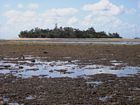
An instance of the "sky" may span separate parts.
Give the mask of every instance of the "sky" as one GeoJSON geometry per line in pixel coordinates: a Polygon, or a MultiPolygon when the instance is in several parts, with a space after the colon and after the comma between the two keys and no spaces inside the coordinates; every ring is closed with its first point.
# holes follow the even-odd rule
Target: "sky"
{"type": "Polygon", "coordinates": [[[19,35],[20,31],[27,30],[37,27],[45,29],[48,28],[54,28],[54,27],[57,22],[58,26],[79,28],[80,29],[84,30],[90,27],[94,27],[96,31],[104,31],[108,33],[109,32],[113,33],[114,32],[118,32],[122,37],[127,38],[131,38],[140,37],[140,0],[0,0],[0,39],[13,39],[18,38],[18,33],[19,35]]]}

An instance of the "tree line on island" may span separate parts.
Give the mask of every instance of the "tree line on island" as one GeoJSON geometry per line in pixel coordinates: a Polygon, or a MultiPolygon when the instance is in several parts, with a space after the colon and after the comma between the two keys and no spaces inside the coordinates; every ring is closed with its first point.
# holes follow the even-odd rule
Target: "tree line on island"
{"type": "Polygon", "coordinates": [[[96,32],[94,28],[93,27],[89,28],[86,30],[82,30],[70,27],[59,27],[58,29],[57,25],[54,29],[42,29],[38,28],[32,29],[28,31],[27,30],[23,31],[20,32],[19,37],[22,38],[123,38],[117,33],[108,33],[108,34],[105,32],[104,31],[100,32],[96,32]]]}

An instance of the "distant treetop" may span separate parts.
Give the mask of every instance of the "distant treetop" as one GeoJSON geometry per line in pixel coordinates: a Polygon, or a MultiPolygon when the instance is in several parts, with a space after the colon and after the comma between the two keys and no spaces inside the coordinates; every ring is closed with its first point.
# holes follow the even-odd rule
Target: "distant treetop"
{"type": "Polygon", "coordinates": [[[123,38],[117,33],[111,33],[107,34],[107,33],[103,31],[101,32],[96,32],[96,31],[93,27],[89,28],[86,30],[82,30],[70,27],[59,27],[58,29],[57,25],[57,23],[54,29],[43,29],[37,28],[29,30],[21,31],[19,35],[20,38],[123,38]]]}

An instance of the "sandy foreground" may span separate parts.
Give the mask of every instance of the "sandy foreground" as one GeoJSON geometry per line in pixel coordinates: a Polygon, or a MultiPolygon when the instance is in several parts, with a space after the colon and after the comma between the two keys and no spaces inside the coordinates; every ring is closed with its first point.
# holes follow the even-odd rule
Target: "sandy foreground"
{"type": "Polygon", "coordinates": [[[31,41],[17,41],[0,41],[0,101],[1,105],[139,105],[140,103],[140,45],[138,44],[126,45],[128,44],[93,44],[89,43],[83,44],[78,44],[52,43],[40,42],[36,43],[31,41]]]}

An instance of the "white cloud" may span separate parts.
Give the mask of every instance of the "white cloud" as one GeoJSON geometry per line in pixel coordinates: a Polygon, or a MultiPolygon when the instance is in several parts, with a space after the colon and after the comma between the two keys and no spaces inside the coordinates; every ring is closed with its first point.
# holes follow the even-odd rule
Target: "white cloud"
{"type": "Polygon", "coordinates": [[[125,13],[129,14],[133,14],[137,12],[138,11],[134,8],[129,8],[131,9],[125,9],[125,13]]]}
{"type": "Polygon", "coordinates": [[[132,38],[134,36],[129,36],[132,35],[135,33],[136,29],[137,30],[135,25],[133,24],[132,24],[125,22],[114,16],[109,16],[111,17],[105,16],[97,16],[89,15],[85,17],[83,18],[85,19],[83,19],[81,24],[83,25],[81,26],[90,27],[94,26],[97,31],[113,32],[118,32],[121,36],[126,37],[132,38]]]}
{"type": "Polygon", "coordinates": [[[36,16],[36,12],[34,11],[25,11],[23,15],[23,17],[27,18],[26,17],[32,18],[36,16]]]}
{"type": "Polygon", "coordinates": [[[10,6],[10,4],[5,4],[4,6],[5,8],[9,8],[10,6]]]}
{"type": "MultiPolygon", "coordinates": [[[[76,23],[78,19],[75,19],[77,18],[73,16],[79,11],[77,9],[71,8],[59,8],[57,9],[51,9],[46,11],[48,12],[43,12],[41,13],[34,10],[24,10],[26,11],[20,10],[10,10],[6,11],[3,15],[5,17],[6,21],[4,25],[1,27],[3,27],[2,32],[0,32],[0,34],[3,33],[5,33],[10,32],[11,34],[16,33],[18,33],[17,34],[22,30],[28,30],[32,28],[38,27],[43,28],[54,28],[54,25],[57,21],[58,25],[67,26],[72,25],[76,23]]],[[[17,36],[16,34],[14,35],[17,36]]]]}
{"type": "Polygon", "coordinates": [[[18,4],[17,7],[19,8],[23,8],[24,7],[23,4],[18,4]]]}
{"type": "Polygon", "coordinates": [[[27,7],[32,10],[37,9],[39,8],[39,4],[35,3],[32,3],[27,6],[27,7]]]}
{"type": "Polygon", "coordinates": [[[75,17],[73,17],[69,19],[67,23],[68,25],[72,25],[77,23],[78,21],[79,20],[75,17]]]}
{"type": "Polygon", "coordinates": [[[133,8],[124,8],[124,6],[120,5],[119,6],[110,2],[110,0],[100,0],[99,2],[92,4],[88,4],[83,6],[83,10],[88,12],[88,15],[84,17],[81,21],[82,26],[87,27],[89,27],[94,26],[97,31],[103,31],[103,30],[107,32],[118,32],[125,37],[130,37],[130,34],[133,34],[135,29],[134,24],[131,24],[127,22],[121,20],[118,16],[119,15],[123,13],[132,14],[136,12],[137,11],[133,8]]]}
{"type": "Polygon", "coordinates": [[[98,15],[102,15],[109,16],[118,15],[124,12],[124,7],[122,6],[118,6],[112,3],[108,0],[100,0],[99,2],[92,4],[90,4],[84,5],[83,10],[88,11],[93,13],[91,14],[98,15]]]}
{"type": "Polygon", "coordinates": [[[138,8],[140,8],[140,0],[138,3],[138,8]]]}
{"type": "Polygon", "coordinates": [[[20,15],[20,12],[15,10],[8,10],[10,11],[6,11],[4,14],[4,16],[5,16],[9,19],[15,18],[20,15]]]}
{"type": "Polygon", "coordinates": [[[78,10],[74,8],[53,8],[55,9],[51,9],[45,12],[43,15],[47,17],[58,17],[69,16],[73,15],[78,12],[78,10]]]}
{"type": "Polygon", "coordinates": [[[4,15],[7,19],[7,20],[6,24],[9,25],[11,25],[19,27],[26,26],[26,25],[29,26],[27,25],[32,26],[33,24],[33,26],[38,22],[34,20],[40,19],[39,18],[38,14],[39,16],[39,14],[34,11],[29,10],[27,11],[21,12],[23,11],[12,10],[7,11],[4,15]]]}
{"type": "Polygon", "coordinates": [[[42,14],[43,19],[44,17],[44,21],[47,21],[45,22],[53,24],[58,23],[60,25],[66,26],[66,25],[70,24],[74,24],[74,20],[76,23],[76,19],[73,18],[73,16],[79,11],[77,9],[73,8],[52,8],[54,9],[50,9],[43,13],[42,14]]]}
{"type": "Polygon", "coordinates": [[[39,8],[39,4],[35,3],[31,3],[27,5],[24,5],[20,3],[21,4],[17,4],[17,8],[22,9],[23,8],[27,9],[34,10],[39,8]]]}

